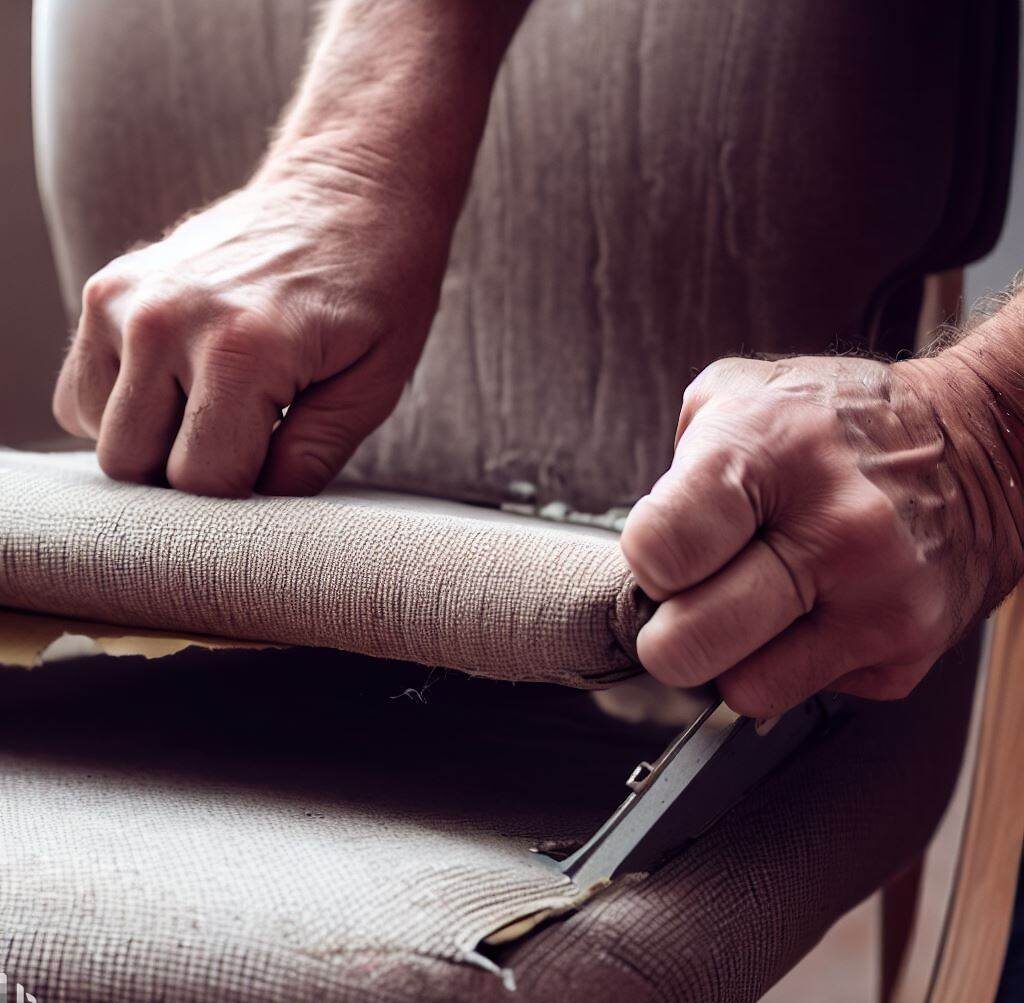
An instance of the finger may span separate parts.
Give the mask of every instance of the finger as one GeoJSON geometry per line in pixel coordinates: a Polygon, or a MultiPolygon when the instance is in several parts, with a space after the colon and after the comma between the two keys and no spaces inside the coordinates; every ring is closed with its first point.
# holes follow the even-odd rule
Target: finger
{"type": "Polygon", "coordinates": [[[97,458],[101,467],[107,475],[115,479],[140,483],[165,484],[167,461],[182,419],[185,406],[185,396],[175,376],[154,359],[137,361],[128,350],[103,415],[97,449],[97,458]]]}
{"type": "Polygon", "coordinates": [[[104,409],[119,370],[120,335],[112,313],[123,291],[123,281],[99,272],[86,282],[82,294],[82,312],[72,345],[62,367],[54,392],[53,412],[59,424],[70,434],[98,438],[104,409]]]}
{"type": "Polygon", "coordinates": [[[661,600],[695,585],[723,567],[751,540],[759,524],[745,480],[744,454],[728,430],[720,428],[712,411],[706,408],[696,415],[680,441],[672,465],[647,496],[639,500],[628,517],[621,539],[622,550],[641,588],[654,600],[661,600]]]}
{"type": "Polygon", "coordinates": [[[638,634],[637,647],[641,663],[651,674],[668,685],[691,687],[707,683],[775,638],[793,622],[810,611],[814,603],[813,584],[801,583],[769,543],[757,539],[717,574],[698,585],[663,602],[638,634]]]}
{"type": "Polygon", "coordinates": [[[173,362],[167,346],[173,344],[151,309],[149,313],[137,312],[124,318],[123,327],[121,368],[103,415],[96,456],[102,468],[112,478],[145,483],[166,484],[166,464],[185,410],[185,394],[172,369],[173,362]]]}
{"type": "Polygon", "coordinates": [[[816,611],[812,611],[766,645],[720,676],[716,683],[725,702],[736,712],[750,717],[770,717],[778,715],[826,688],[837,679],[858,667],[858,657],[853,645],[836,636],[835,628],[816,611]]]}
{"type": "Polygon", "coordinates": [[[190,386],[181,424],[168,457],[166,470],[167,480],[171,486],[190,493],[223,497],[244,497],[250,494],[265,458],[268,443],[274,424],[280,417],[280,409],[262,390],[254,377],[235,381],[227,380],[219,370],[207,365],[199,369],[190,386]]]}
{"type": "Polygon", "coordinates": [[[392,411],[399,398],[403,382],[384,353],[372,351],[347,370],[304,391],[291,406],[272,438],[266,463],[259,479],[258,491],[272,495],[310,495],[318,493],[334,478],[361,443],[392,411]]]}
{"type": "Polygon", "coordinates": [[[98,437],[104,408],[119,371],[119,359],[110,346],[95,341],[83,342],[81,338],[76,338],[60,372],[54,392],[52,409],[57,422],[70,434],[94,439],[98,437]]]}

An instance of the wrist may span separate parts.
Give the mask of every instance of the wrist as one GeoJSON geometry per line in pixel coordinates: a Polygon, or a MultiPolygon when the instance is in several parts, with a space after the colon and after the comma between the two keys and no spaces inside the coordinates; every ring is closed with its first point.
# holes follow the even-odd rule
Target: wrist
{"type": "Polygon", "coordinates": [[[527,3],[523,0],[481,5],[478,0],[421,0],[413,5],[404,0],[335,0],[329,11],[308,72],[257,176],[262,177],[301,175],[311,163],[434,201],[454,217],[461,206],[489,108],[491,89],[502,55],[527,3]]]}
{"type": "MultiPolygon", "coordinates": [[[[945,506],[963,506],[971,553],[975,554],[988,581],[986,610],[1000,601],[1024,573],[1024,496],[1020,487],[1024,470],[1024,416],[1019,399],[1005,391],[1004,374],[1011,371],[989,356],[985,343],[971,342],[970,337],[930,358],[908,360],[892,365],[893,378],[930,413],[935,441],[941,451],[938,476],[947,475],[951,491],[942,491],[945,506]]],[[[984,340],[993,333],[987,324],[978,332],[984,340]]]]}
{"type": "Polygon", "coordinates": [[[377,126],[363,130],[358,123],[348,123],[345,128],[327,130],[275,145],[249,180],[246,187],[272,186],[288,192],[290,198],[313,207],[321,219],[328,221],[333,217],[350,220],[360,207],[378,216],[383,212],[391,222],[399,218],[421,236],[427,228],[449,241],[461,207],[466,187],[452,177],[421,162],[410,164],[407,157],[393,151],[392,139],[377,126]]]}

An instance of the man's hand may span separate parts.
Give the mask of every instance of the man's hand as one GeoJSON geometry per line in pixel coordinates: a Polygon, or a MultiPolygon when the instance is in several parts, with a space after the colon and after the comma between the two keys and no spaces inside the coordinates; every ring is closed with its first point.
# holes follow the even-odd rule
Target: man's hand
{"type": "Polygon", "coordinates": [[[98,439],[98,460],[107,474],[118,479],[162,483],[201,494],[245,496],[257,482],[265,493],[313,493],[323,488],[367,434],[390,413],[418,357],[434,311],[447,248],[448,221],[434,218],[424,203],[397,185],[368,180],[369,173],[324,166],[316,182],[293,178],[254,183],[183,223],[164,240],[116,259],[87,283],[79,328],[56,388],[55,413],[66,430],[98,439]]]}
{"type": "Polygon", "coordinates": [[[436,307],[454,225],[464,196],[498,65],[527,0],[508,0],[494,7],[471,0],[334,0],[306,79],[264,163],[249,184],[181,224],[162,240],[116,259],[86,283],[81,321],[55,390],[54,413],[66,431],[97,439],[99,464],[114,478],[162,484],[204,494],[242,497],[254,488],[274,494],[315,494],[334,476],[366,435],[391,412],[421,352],[436,307]]]}
{"type": "Polygon", "coordinates": [[[685,392],[672,467],[632,511],[622,537],[622,547],[641,587],[661,604],[638,638],[639,659],[654,676],[673,685],[692,686],[713,680],[732,709],[757,717],[773,716],[825,688],[881,699],[904,697],[945,650],[1012,587],[1023,565],[1020,536],[1002,495],[1016,474],[993,443],[992,391],[963,360],[950,356],[891,365],[848,357],[795,358],[777,362],[721,360],[704,371],[685,392]]]}

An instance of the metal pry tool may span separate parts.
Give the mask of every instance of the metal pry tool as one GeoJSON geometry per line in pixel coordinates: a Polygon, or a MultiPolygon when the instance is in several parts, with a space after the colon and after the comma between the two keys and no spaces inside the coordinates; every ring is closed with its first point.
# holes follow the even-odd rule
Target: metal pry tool
{"type": "Polygon", "coordinates": [[[563,860],[544,853],[541,857],[586,890],[601,886],[620,874],[650,871],[706,831],[724,813],[807,742],[827,730],[844,705],[838,694],[820,694],[778,717],[761,721],[735,714],[716,696],[692,724],[672,741],[656,762],[639,764],[626,782],[632,792],[588,842],[563,860]]]}

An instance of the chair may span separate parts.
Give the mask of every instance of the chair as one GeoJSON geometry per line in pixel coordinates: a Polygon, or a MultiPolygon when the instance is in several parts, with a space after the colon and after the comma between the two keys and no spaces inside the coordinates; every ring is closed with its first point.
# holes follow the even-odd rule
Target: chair
{"type": "MultiPolygon", "coordinates": [[[[995,241],[1005,207],[1016,75],[1016,6],[1008,1],[821,5],[537,0],[505,62],[427,351],[398,410],[358,453],[348,475],[374,485],[493,505],[508,501],[513,485],[530,484],[534,504],[561,501],[589,513],[632,502],[667,465],[680,392],[694,370],[727,351],[814,352],[839,347],[896,351],[913,346],[926,276],[973,261],[995,241]]],[[[177,656],[159,670],[79,664],[32,679],[4,674],[0,683],[50,728],[18,741],[7,759],[11,795],[23,798],[45,836],[35,847],[14,829],[5,833],[18,861],[38,861],[33,877],[7,867],[0,894],[8,972],[39,995],[75,999],[272,999],[300,989],[330,1000],[499,999],[509,991],[481,961],[444,953],[436,928],[414,944],[404,935],[400,908],[375,933],[332,925],[343,912],[345,882],[333,873],[315,885],[339,832],[360,834],[351,799],[363,794],[385,815],[397,805],[423,830],[452,825],[462,796],[471,828],[489,811],[508,832],[576,836],[599,816],[617,766],[654,741],[654,731],[603,722],[577,693],[445,680],[437,714],[418,724],[376,684],[340,685],[320,653],[177,656]],[[276,841],[242,861],[263,860],[268,887],[228,918],[238,862],[225,856],[223,878],[190,834],[254,833],[270,817],[276,841]],[[344,704],[345,734],[312,736],[272,713],[282,701],[309,722],[344,704]],[[314,927],[297,919],[280,856],[289,848],[314,927]],[[96,672],[90,709],[106,730],[86,724],[65,693],[96,672]],[[142,866],[158,859],[132,806],[174,853],[175,872],[142,866]],[[208,913],[183,856],[193,844],[217,911],[208,913]],[[332,827],[319,844],[296,807],[305,797],[332,827]],[[384,733],[388,752],[356,767],[361,749],[384,733]],[[243,677],[256,681],[247,700],[228,699],[243,677]],[[284,767],[275,758],[296,741],[300,763],[284,767]],[[116,889],[144,909],[119,914],[116,889]],[[216,950],[202,947],[204,923],[216,928],[216,950]],[[406,776],[427,741],[439,747],[406,776]],[[484,741],[491,731],[509,740],[504,752],[484,741]],[[93,810],[75,813],[70,788],[93,810]]],[[[844,911],[917,860],[944,808],[959,767],[974,687],[977,638],[950,654],[908,701],[866,709],[851,726],[772,778],[683,856],[650,877],[627,882],[489,960],[514,974],[524,999],[755,1000],[797,961],[844,911]]],[[[121,250],[244,180],[293,84],[313,19],[302,2],[43,0],[36,9],[36,108],[40,179],[68,310],[74,316],[83,279],[121,250]]]]}

